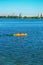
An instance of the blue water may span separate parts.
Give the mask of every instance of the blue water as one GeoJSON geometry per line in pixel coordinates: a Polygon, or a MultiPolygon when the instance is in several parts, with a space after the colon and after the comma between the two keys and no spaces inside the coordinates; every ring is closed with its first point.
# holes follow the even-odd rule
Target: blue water
{"type": "Polygon", "coordinates": [[[10,19],[5,18],[1,18],[0,21],[0,65],[43,65],[43,19],[14,19],[12,18],[13,19],[8,18],[10,19]],[[29,34],[25,37],[14,37],[10,35],[15,33],[25,33],[29,34]],[[10,36],[5,35],[7,34],[10,36]]]}

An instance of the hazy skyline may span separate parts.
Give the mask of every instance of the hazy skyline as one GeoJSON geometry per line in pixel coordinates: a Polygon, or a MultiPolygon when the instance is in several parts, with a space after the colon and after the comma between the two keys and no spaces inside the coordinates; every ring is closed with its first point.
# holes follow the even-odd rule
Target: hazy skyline
{"type": "Polygon", "coordinates": [[[0,0],[0,14],[13,14],[14,13],[18,15],[20,13],[23,15],[35,15],[43,13],[43,0],[0,0]]]}

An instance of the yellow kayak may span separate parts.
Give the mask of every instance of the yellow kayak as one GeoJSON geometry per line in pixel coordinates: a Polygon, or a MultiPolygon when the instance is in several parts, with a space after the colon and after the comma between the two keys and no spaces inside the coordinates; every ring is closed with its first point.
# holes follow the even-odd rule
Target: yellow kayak
{"type": "Polygon", "coordinates": [[[13,36],[18,36],[16,37],[21,36],[19,37],[27,36],[27,34],[25,33],[16,33],[18,34],[13,34],[13,36]]]}

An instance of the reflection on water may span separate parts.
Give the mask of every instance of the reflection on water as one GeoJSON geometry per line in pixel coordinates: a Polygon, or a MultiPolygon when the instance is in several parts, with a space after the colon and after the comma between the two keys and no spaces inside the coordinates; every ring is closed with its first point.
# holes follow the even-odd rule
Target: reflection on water
{"type": "Polygon", "coordinates": [[[19,20],[13,19],[6,19],[8,20],[4,19],[1,19],[0,22],[0,26],[1,24],[0,29],[0,65],[43,65],[43,20],[23,20],[25,19],[21,20],[17,19],[19,20]],[[5,34],[10,34],[8,35],[13,34],[18,32],[26,33],[29,35],[25,37],[18,37],[8,36],[5,34]]]}

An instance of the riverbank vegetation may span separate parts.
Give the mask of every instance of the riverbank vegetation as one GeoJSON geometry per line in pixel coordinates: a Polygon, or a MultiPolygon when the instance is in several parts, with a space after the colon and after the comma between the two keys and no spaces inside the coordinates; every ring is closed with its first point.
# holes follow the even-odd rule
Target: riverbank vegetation
{"type": "Polygon", "coordinates": [[[7,15],[9,16],[0,16],[0,18],[27,18],[32,19],[30,18],[35,19],[43,18],[43,17],[35,16],[13,16],[7,15]]]}

